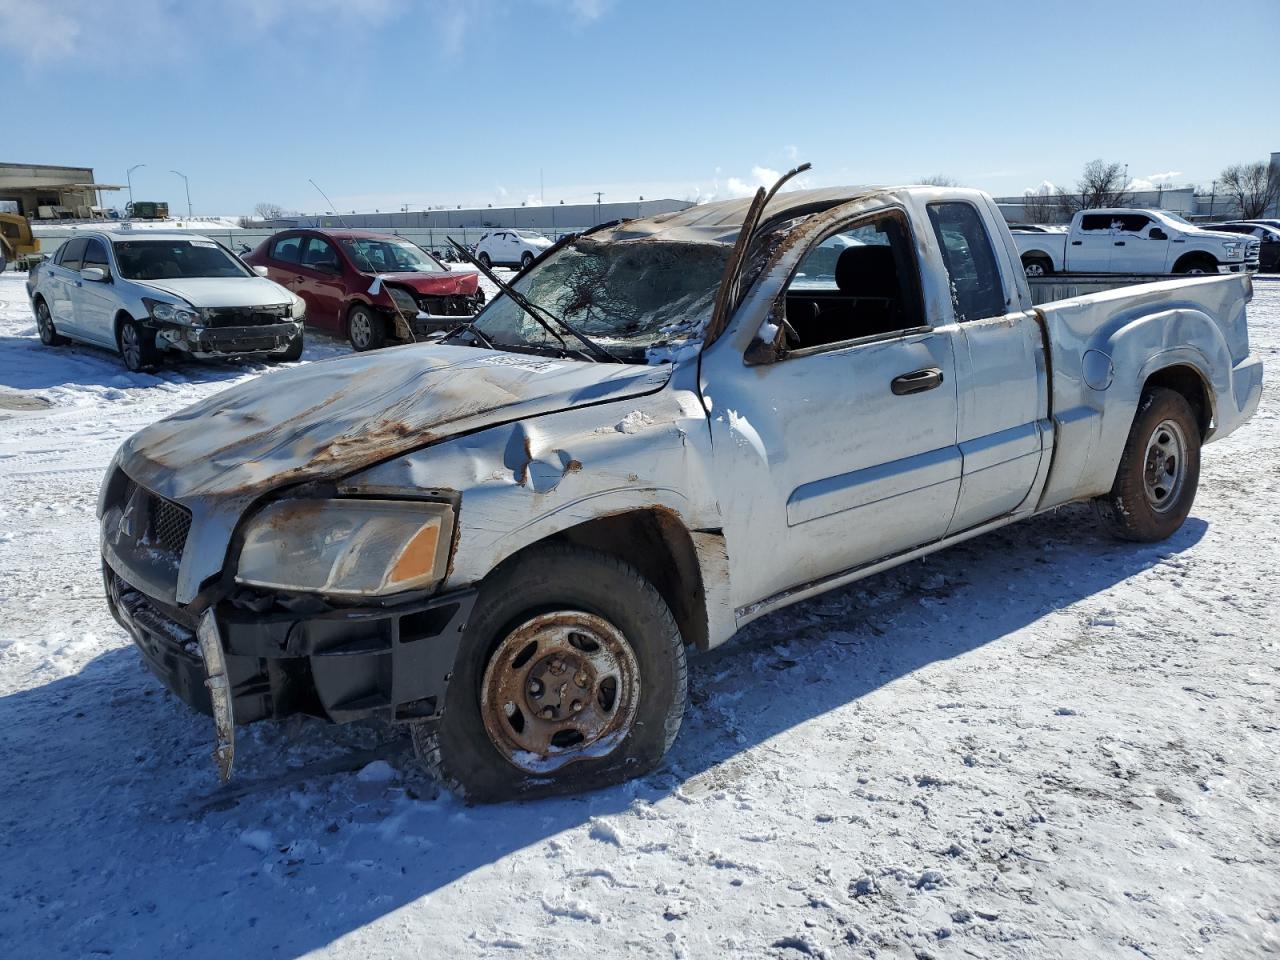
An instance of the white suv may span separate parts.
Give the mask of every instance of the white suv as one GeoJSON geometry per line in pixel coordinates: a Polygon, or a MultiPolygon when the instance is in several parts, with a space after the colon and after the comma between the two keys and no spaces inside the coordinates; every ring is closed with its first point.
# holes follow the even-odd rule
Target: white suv
{"type": "Polygon", "coordinates": [[[538,256],[553,244],[550,240],[534,232],[512,229],[503,229],[489,233],[482,237],[475,249],[476,258],[486,267],[497,265],[525,268],[538,256]]]}

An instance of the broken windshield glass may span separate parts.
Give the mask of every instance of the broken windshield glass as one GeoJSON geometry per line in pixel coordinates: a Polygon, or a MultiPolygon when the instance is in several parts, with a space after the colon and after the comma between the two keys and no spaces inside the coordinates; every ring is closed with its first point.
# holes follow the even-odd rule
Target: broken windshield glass
{"type": "MultiPolygon", "coordinates": [[[[644,240],[611,241],[581,236],[529,272],[522,275],[511,285],[537,306],[562,319],[615,354],[635,362],[697,341],[709,318],[729,251],[725,244],[644,240]]],[[[476,321],[476,326],[493,342],[560,349],[561,344],[511,299],[504,296],[495,299],[476,321]]]]}

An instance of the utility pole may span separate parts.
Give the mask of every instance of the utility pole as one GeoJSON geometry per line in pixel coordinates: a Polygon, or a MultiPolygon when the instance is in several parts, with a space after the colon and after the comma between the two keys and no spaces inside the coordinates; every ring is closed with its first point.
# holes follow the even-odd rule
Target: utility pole
{"type": "Polygon", "coordinates": [[[144,163],[140,163],[128,168],[126,176],[127,176],[127,180],[129,195],[129,202],[130,208],[132,208],[134,201],[132,190],[131,176],[133,171],[147,165],[144,163]]]}
{"type": "Polygon", "coordinates": [[[1214,179],[1211,184],[1211,192],[1209,216],[1211,220],[1214,215],[1214,209],[1216,193],[1216,179],[1214,179]]]}
{"type": "Polygon", "coordinates": [[[176,174],[184,180],[184,184],[188,206],[188,219],[192,218],[192,209],[189,191],[189,185],[188,178],[180,172],[172,169],[171,172],[176,174]]]}
{"type": "Polygon", "coordinates": [[[596,224],[599,225],[602,221],[601,201],[602,197],[602,191],[596,191],[595,194],[597,198],[597,211],[596,224]]]}

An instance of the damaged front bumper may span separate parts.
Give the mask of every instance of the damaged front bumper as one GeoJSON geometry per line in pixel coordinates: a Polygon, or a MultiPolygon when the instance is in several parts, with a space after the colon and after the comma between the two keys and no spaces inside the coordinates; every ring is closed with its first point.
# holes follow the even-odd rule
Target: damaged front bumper
{"type": "Polygon", "coordinates": [[[198,613],[159,600],[133,585],[125,572],[113,568],[110,556],[103,561],[104,582],[111,613],[130,635],[150,670],[186,704],[217,719],[219,747],[232,744],[228,725],[303,713],[342,723],[378,716],[393,720],[433,719],[441,716],[458,646],[475,601],[475,590],[465,590],[385,607],[348,607],[296,614],[278,605],[260,614],[225,599],[198,613]]]}
{"type": "Polygon", "coordinates": [[[207,327],[175,324],[158,326],[156,335],[157,345],[183,352],[200,359],[256,354],[283,353],[302,330],[302,323],[298,321],[287,321],[279,323],[230,327],[207,327]]]}

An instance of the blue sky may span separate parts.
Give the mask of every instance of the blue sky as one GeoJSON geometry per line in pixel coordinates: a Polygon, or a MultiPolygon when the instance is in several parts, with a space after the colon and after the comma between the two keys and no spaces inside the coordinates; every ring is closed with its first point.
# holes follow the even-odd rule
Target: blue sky
{"type": "Polygon", "coordinates": [[[733,196],[803,159],[813,163],[809,184],[908,182],[938,172],[997,194],[1019,193],[1046,180],[1069,186],[1090,158],[1124,161],[1135,179],[1207,183],[1226,165],[1280,151],[1280,0],[1236,0],[1216,8],[1178,0],[790,2],[618,0],[0,0],[0,62],[7,68],[0,106],[0,161],[92,165],[100,182],[124,183],[126,167],[146,163],[134,176],[134,197],[186,204],[175,168],[188,175],[196,214],[239,214],[263,200],[306,212],[327,207],[307,181],[314,177],[341,209],[423,209],[424,205],[584,201],[601,189],[606,199],[733,196]]]}

